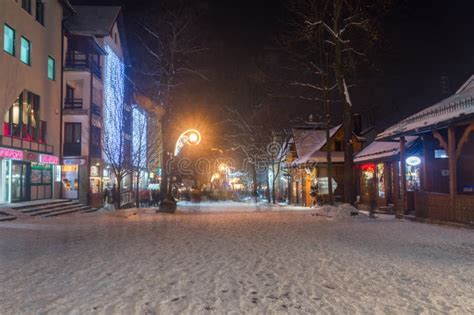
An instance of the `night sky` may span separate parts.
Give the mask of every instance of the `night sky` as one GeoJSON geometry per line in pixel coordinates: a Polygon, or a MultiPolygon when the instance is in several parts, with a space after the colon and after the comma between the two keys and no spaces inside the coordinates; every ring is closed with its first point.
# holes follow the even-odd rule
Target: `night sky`
{"type": "MultiPolygon", "coordinates": [[[[385,16],[382,23],[383,38],[374,62],[376,66],[372,73],[364,73],[360,84],[353,89],[354,103],[356,110],[374,116],[374,122],[379,131],[400,119],[422,108],[430,105],[456,90],[473,73],[474,57],[474,43],[472,39],[474,2],[460,0],[456,1],[403,0],[385,16]]],[[[285,13],[283,0],[261,1],[239,0],[241,1],[202,0],[209,8],[206,26],[202,31],[206,34],[211,62],[207,65],[208,71],[216,77],[230,77],[228,85],[232,85],[232,73],[238,69],[245,69],[274,39],[277,33],[284,27],[285,13]]],[[[202,104],[201,111],[215,111],[220,101],[218,96],[226,93],[226,87],[210,81],[204,94],[201,87],[195,97],[201,99],[195,104],[202,104]]],[[[124,5],[125,10],[132,9],[139,4],[149,2],[144,0],[76,0],[71,3],[104,4],[124,5]]],[[[306,117],[311,113],[312,109],[306,106],[301,108],[299,115],[306,117]]]]}

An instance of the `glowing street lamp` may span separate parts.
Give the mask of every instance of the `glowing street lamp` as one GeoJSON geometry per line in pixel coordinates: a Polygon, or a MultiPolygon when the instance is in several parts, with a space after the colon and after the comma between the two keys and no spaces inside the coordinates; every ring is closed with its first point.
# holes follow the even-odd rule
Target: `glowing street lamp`
{"type": "Polygon", "coordinates": [[[188,129],[181,134],[178,139],[175,146],[174,156],[177,156],[181,151],[183,147],[187,144],[192,145],[196,145],[200,143],[201,141],[201,135],[199,131],[195,129],[188,129]]]}

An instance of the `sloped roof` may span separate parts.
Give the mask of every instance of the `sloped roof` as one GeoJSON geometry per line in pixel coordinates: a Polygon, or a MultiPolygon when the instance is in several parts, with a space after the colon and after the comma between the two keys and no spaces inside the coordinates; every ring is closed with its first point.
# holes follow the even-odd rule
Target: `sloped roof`
{"type": "MultiPolygon", "coordinates": [[[[374,141],[361,151],[355,155],[354,162],[358,163],[363,162],[371,161],[395,156],[399,154],[400,150],[400,142],[374,141]]],[[[414,136],[407,136],[406,139],[406,146],[409,147],[413,145],[413,143],[420,137],[414,136]]]]}
{"type": "Polygon", "coordinates": [[[398,136],[409,133],[415,133],[424,131],[437,126],[441,127],[452,121],[474,116],[474,76],[471,76],[461,87],[455,94],[409,117],[390,127],[376,137],[381,140],[398,136]]]}
{"type": "Polygon", "coordinates": [[[74,6],[75,15],[65,21],[65,25],[66,29],[73,33],[85,35],[104,36],[108,35],[111,31],[113,26],[117,19],[122,8],[118,6],[74,6]]]}
{"type": "MultiPolygon", "coordinates": [[[[310,159],[313,154],[321,149],[326,143],[326,131],[323,129],[307,129],[293,128],[293,139],[295,143],[296,148],[296,152],[298,157],[294,162],[294,164],[298,164],[305,163],[310,159]]],[[[330,137],[333,137],[336,132],[340,129],[342,125],[339,125],[330,129],[330,137]]]]}

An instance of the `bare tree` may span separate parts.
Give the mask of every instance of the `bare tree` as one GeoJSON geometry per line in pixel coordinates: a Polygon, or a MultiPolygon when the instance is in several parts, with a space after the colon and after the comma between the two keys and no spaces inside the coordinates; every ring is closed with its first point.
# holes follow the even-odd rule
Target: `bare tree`
{"type": "Polygon", "coordinates": [[[151,119],[159,119],[156,117],[137,105],[132,108],[133,126],[131,163],[135,181],[135,202],[137,207],[140,207],[140,187],[141,175],[143,171],[153,170],[152,166],[158,164],[158,157],[156,152],[161,146],[161,129],[151,126],[151,119]]]}
{"type": "Polygon", "coordinates": [[[173,128],[177,119],[176,101],[178,96],[178,91],[182,91],[185,81],[191,77],[196,77],[207,80],[206,76],[195,65],[196,56],[205,50],[198,40],[198,34],[196,26],[202,8],[188,1],[182,0],[173,1],[154,2],[151,6],[147,5],[146,14],[140,16],[137,23],[135,37],[144,51],[142,55],[145,57],[137,68],[137,75],[148,89],[150,96],[156,91],[156,98],[160,100],[166,111],[162,118],[162,132],[163,139],[161,195],[162,201],[170,195],[171,184],[168,166],[172,157],[175,142],[173,128]]]}
{"type": "MultiPolygon", "coordinates": [[[[382,0],[363,0],[354,2],[345,0],[294,0],[290,6],[295,18],[293,26],[299,31],[301,36],[313,39],[312,43],[305,45],[302,49],[306,47],[312,48],[316,45],[322,62],[316,63],[304,63],[308,66],[313,67],[318,74],[322,75],[326,71],[321,71],[321,65],[329,65],[330,71],[325,74],[326,78],[333,77],[339,96],[339,100],[343,103],[344,153],[345,166],[344,171],[344,198],[346,202],[353,203],[353,146],[352,142],[353,126],[353,112],[349,81],[354,79],[354,73],[362,63],[366,61],[368,52],[378,38],[378,30],[376,16],[383,10],[390,1],[382,0]]],[[[328,79],[326,79],[323,91],[327,91],[328,79]]],[[[301,86],[314,87],[306,83],[301,86]]],[[[319,82],[324,82],[324,75],[319,82]]]]}

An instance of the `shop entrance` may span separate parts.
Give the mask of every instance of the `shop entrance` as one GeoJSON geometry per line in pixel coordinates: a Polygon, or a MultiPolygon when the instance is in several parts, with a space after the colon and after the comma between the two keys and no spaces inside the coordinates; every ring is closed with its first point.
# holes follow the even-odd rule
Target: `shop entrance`
{"type": "Polygon", "coordinates": [[[27,163],[19,161],[12,161],[11,172],[11,202],[15,202],[28,201],[30,200],[30,180],[31,168],[30,163],[27,163]]]}

